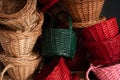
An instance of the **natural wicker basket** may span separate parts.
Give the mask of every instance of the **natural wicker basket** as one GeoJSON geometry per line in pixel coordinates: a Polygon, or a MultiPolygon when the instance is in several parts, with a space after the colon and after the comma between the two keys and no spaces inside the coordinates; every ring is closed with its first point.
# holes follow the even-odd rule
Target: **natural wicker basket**
{"type": "Polygon", "coordinates": [[[97,24],[106,20],[106,17],[102,16],[99,17],[93,20],[86,22],[73,22],[73,24],[72,24],[74,28],[84,28],[89,27],[95,24],[97,24]]]}
{"type": "Polygon", "coordinates": [[[4,50],[6,55],[16,57],[20,57],[26,55],[30,55],[32,50],[39,35],[39,32],[33,32],[35,31],[31,32],[15,32],[3,30],[0,30],[0,35],[1,33],[0,38],[0,42],[3,48],[3,50],[4,50]]]}
{"type": "Polygon", "coordinates": [[[94,20],[100,16],[103,5],[104,4],[104,0],[62,0],[63,3],[65,7],[71,15],[73,18],[73,22],[88,22],[92,20],[94,20]]]}
{"type": "Polygon", "coordinates": [[[0,12],[0,23],[4,25],[6,25],[11,28],[17,30],[26,31],[30,31],[40,23],[42,24],[38,26],[40,27],[40,29],[43,23],[43,19],[44,20],[43,14],[42,12],[38,13],[36,9],[36,1],[38,0],[21,0],[23,1],[19,0],[21,1],[11,0],[13,1],[8,0],[4,0],[0,2],[2,3],[0,4],[4,5],[1,7],[3,7],[1,11],[0,9],[1,14],[0,12]]]}
{"type": "Polygon", "coordinates": [[[15,58],[9,57],[5,55],[0,55],[0,59],[2,63],[3,63],[5,67],[1,73],[0,78],[0,80],[2,80],[5,72],[7,71],[10,76],[13,80],[30,80],[35,70],[37,69],[38,65],[42,58],[37,55],[34,54],[34,55],[23,57],[25,58],[15,58]]]}

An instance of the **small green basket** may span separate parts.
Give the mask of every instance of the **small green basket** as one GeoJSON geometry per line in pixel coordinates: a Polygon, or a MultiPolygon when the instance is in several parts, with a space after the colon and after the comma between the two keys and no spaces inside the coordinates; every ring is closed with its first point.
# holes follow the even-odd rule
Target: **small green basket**
{"type": "MultiPolygon", "coordinates": [[[[52,28],[53,26],[52,27],[48,29],[44,29],[43,31],[42,38],[42,56],[50,57],[57,56],[55,55],[59,56],[63,56],[69,58],[73,58],[75,54],[76,49],[76,45],[77,39],[76,34],[72,29],[72,23],[71,18],[72,17],[68,16],[69,22],[69,29],[62,29],[52,28]]],[[[58,13],[59,15],[64,12],[59,12],[61,13],[58,13]]],[[[66,12],[63,13],[67,13],[65,14],[70,15],[66,12]]]]}

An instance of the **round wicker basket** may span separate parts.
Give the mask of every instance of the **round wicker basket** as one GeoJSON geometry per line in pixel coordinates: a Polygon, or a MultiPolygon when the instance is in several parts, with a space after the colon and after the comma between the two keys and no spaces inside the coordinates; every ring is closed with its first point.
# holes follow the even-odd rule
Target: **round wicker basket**
{"type": "Polygon", "coordinates": [[[65,7],[71,15],[73,19],[73,22],[88,22],[94,20],[100,16],[103,5],[104,4],[104,0],[62,0],[63,3],[65,7]]]}
{"type": "Polygon", "coordinates": [[[30,55],[32,50],[33,50],[33,48],[37,39],[39,35],[39,32],[34,32],[36,31],[30,32],[14,32],[10,31],[0,30],[0,35],[1,33],[0,38],[0,42],[4,51],[6,52],[4,53],[8,56],[16,57],[20,57],[26,55],[30,55]]]}
{"type": "Polygon", "coordinates": [[[36,11],[36,6],[37,2],[36,1],[38,0],[22,0],[18,1],[14,0],[10,1],[12,0],[2,0],[1,2],[1,6],[3,7],[0,11],[1,12],[0,15],[0,23],[4,25],[6,25],[11,28],[17,30],[26,31],[30,31],[40,23],[42,24],[40,25],[38,26],[41,27],[43,23],[44,17],[43,18],[43,14],[42,12],[38,13],[37,9],[36,11]]]}
{"type": "Polygon", "coordinates": [[[17,58],[9,57],[5,55],[0,55],[0,59],[2,63],[3,63],[5,67],[1,73],[0,78],[0,80],[2,80],[5,72],[7,71],[10,77],[14,80],[30,80],[33,74],[37,68],[39,64],[39,62],[40,62],[42,58],[39,56],[35,54],[34,55],[28,56],[21,58],[17,58]]]}

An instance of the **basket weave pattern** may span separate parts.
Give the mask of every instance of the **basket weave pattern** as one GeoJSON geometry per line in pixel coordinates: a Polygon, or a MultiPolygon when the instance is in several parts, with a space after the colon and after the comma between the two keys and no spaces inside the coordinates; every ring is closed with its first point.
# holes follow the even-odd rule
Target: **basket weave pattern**
{"type": "Polygon", "coordinates": [[[48,53],[52,53],[48,55],[51,56],[53,55],[51,54],[56,55],[70,57],[72,56],[73,58],[76,48],[76,44],[75,46],[76,42],[76,37],[75,32],[72,32],[74,31],[67,29],[69,30],[65,29],[58,29],[60,30],[55,29],[51,29],[44,31],[43,36],[43,53],[42,51],[43,55],[47,55],[48,53]]]}
{"type": "MultiPolygon", "coordinates": [[[[4,11],[5,10],[3,7],[2,12],[1,14],[0,12],[0,23],[6,25],[11,28],[17,30],[26,31],[30,31],[36,27],[39,23],[42,24],[38,27],[42,28],[41,27],[43,23],[43,19],[44,21],[43,17],[44,18],[42,13],[40,12],[39,14],[38,11],[36,9],[36,1],[38,0],[26,0],[26,3],[24,7],[19,11],[15,11],[15,13],[12,13],[11,11],[13,10],[11,9],[6,9],[8,10],[4,11]],[[9,10],[11,13],[8,14],[7,15],[6,11],[9,10]]],[[[13,0],[13,2],[11,2],[7,0],[6,1],[7,3],[14,3],[15,1],[13,0]]],[[[7,4],[4,2],[3,1],[3,6],[6,7],[5,5],[7,4]]],[[[17,4],[13,4],[12,6],[15,7],[16,9],[16,6],[15,5],[17,4]]],[[[8,7],[10,7],[11,5],[9,4],[8,7]]],[[[19,6],[20,8],[22,7],[20,6],[19,6]]]]}
{"type": "Polygon", "coordinates": [[[95,20],[97,17],[98,19],[101,13],[102,8],[104,3],[104,0],[77,0],[79,1],[75,0],[63,0],[64,5],[71,15],[73,19],[73,22],[88,22],[92,20],[95,20]]]}
{"type": "Polygon", "coordinates": [[[105,21],[101,22],[97,24],[95,24],[91,26],[86,28],[82,28],[81,32],[83,37],[85,41],[95,41],[95,42],[108,40],[109,39],[115,36],[119,33],[119,30],[117,22],[115,17],[108,19],[105,21]]]}
{"type": "Polygon", "coordinates": [[[74,28],[84,28],[89,27],[95,24],[97,24],[106,20],[106,17],[102,16],[98,17],[97,19],[86,22],[73,22],[73,24],[72,24],[74,28]]]}
{"type": "Polygon", "coordinates": [[[113,62],[119,61],[120,60],[119,56],[120,58],[120,44],[119,46],[120,40],[120,35],[119,35],[115,36],[115,37],[110,39],[110,40],[99,42],[86,42],[85,40],[84,45],[85,45],[87,49],[90,54],[90,58],[92,63],[95,65],[102,64],[102,65],[107,64],[109,64],[113,62]]]}
{"type": "Polygon", "coordinates": [[[86,76],[87,80],[90,80],[88,77],[90,71],[94,72],[95,75],[101,80],[119,80],[120,78],[119,74],[120,76],[120,64],[116,64],[111,66],[103,67],[98,66],[96,67],[91,64],[91,65],[86,74],[86,76]]]}
{"type": "Polygon", "coordinates": [[[0,30],[0,35],[1,33],[0,37],[0,41],[3,48],[5,52],[5,54],[11,56],[18,57],[30,54],[30,53],[32,50],[37,39],[39,35],[39,32],[17,32],[19,33],[15,32],[7,31],[0,30]]]}
{"type": "Polygon", "coordinates": [[[53,62],[52,60],[49,65],[43,68],[41,72],[37,75],[36,80],[78,80],[78,75],[71,75],[70,71],[69,70],[66,65],[65,66],[64,59],[62,58],[55,58],[54,60],[53,58],[53,62]],[[50,66],[52,67],[49,67],[50,66]]]}
{"type": "Polygon", "coordinates": [[[0,77],[1,79],[2,80],[3,77],[5,72],[8,71],[8,73],[12,79],[17,80],[29,80],[32,76],[32,75],[37,68],[39,63],[40,62],[42,58],[37,55],[31,56],[20,58],[15,58],[9,57],[5,55],[0,55],[0,59],[3,64],[4,64],[5,68],[4,70],[3,68],[3,70],[0,77]]]}
{"type": "Polygon", "coordinates": [[[42,31],[42,27],[44,19],[44,16],[42,12],[38,12],[36,8],[37,0],[22,0],[18,1],[14,0],[1,0],[0,3],[0,26],[0,42],[2,47],[4,51],[0,56],[0,60],[4,65],[5,67],[0,74],[0,80],[3,80],[5,76],[4,77],[5,72],[8,72],[8,75],[14,80],[31,80],[31,79],[33,76],[33,74],[37,68],[42,58],[38,54],[33,52],[33,48],[36,42],[37,38],[41,35],[42,31]]]}

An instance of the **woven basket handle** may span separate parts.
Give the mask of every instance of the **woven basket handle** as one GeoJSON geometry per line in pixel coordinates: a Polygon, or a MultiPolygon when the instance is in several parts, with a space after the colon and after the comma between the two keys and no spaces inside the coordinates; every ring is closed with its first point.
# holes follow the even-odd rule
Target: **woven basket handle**
{"type": "Polygon", "coordinates": [[[69,13],[65,11],[60,11],[56,16],[54,21],[53,19],[52,27],[54,27],[56,22],[58,18],[61,14],[66,14],[67,16],[67,17],[69,24],[69,29],[72,30],[72,19],[69,13]]]}
{"type": "MultiPolygon", "coordinates": [[[[36,11],[37,0],[33,0],[32,3],[31,9],[34,11],[35,9],[36,11]]],[[[29,1],[30,0],[28,0],[28,1],[29,1]]]]}
{"type": "Polygon", "coordinates": [[[90,64],[90,66],[86,73],[86,80],[91,80],[89,78],[89,74],[90,72],[95,70],[95,68],[97,68],[101,66],[101,65],[96,66],[96,67],[92,64],[90,64]]]}
{"type": "Polygon", "coordinates": [[[6,71],[10,68],[11,68],[15,67],[11,64],[8,64],[3,70],[0,74],[0,80],[3,80],[4,75],[6,71]]]}

